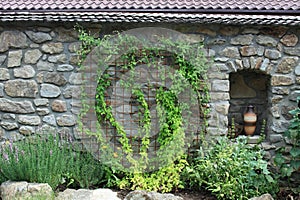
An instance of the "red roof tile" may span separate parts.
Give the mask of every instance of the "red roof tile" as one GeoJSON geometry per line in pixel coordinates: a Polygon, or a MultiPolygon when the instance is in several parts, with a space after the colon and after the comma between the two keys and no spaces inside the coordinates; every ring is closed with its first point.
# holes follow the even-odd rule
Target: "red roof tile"
{"type": "Polygon", "coordinates": [[[262,24],[287,25],[300,26],[300,0],[0,0],[0,21],[58,21],[71,22],[69,21],[86,22],[186,22],[236,24],[262,24]]]}
{"type": "Polygon", "coordinates": [[[300,9],[300,0],[251,0],[253,1],[245,0],[1,0],[0,5],[0,9],[5,10],[59,10],[82,9],[153,9],[162,9],[166,10],[173,9],[179,10],[182,9],[186,10],[190,9],[195,10],[199,9],[202,10],[212,10],[216,9],[231,10],[257,10],[255,11],[264,10],[293,10],[295,11],[300,9]]]}

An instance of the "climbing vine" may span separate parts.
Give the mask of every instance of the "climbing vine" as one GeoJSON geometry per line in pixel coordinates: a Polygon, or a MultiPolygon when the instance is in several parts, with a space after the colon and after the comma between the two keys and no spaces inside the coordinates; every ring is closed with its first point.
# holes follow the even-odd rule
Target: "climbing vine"
{"type": "MultiPolygon", "coordinates": [[[[110,158],[115,158],[116,166],[120,166],[120,160],[125,159],[130,164],[129,175],[119,183],[120,187],[131,185],[131,189],[148,189],[146,185],[142,186],[138,184],[140,181],[154,176],[142,174],[147,170],[155,170],[156,163],[163,163],[156,173],[163,174],[172,165],[177,178],[182,169],[184,153],[185,137],[187,130],[185,126],[190,118],[195,117],[191,111],[196,104],[205,127],[208,109],[204,105],[209,102],[208,88],[206,82],[206,78],[207,62],[203,54],[201,44],[191,44],[186,42],[174,41],[167,38],[158,38],[159,45],[154,45],[141,40],[134,37],[117,33],[114,35],[108,35],[102,38],[95,38],[91,36],[81,27],[77,27],[82,46],[78,53],[81,57],[80,65],[83,70],[86,66],[83,63],[93,48],[97,48],[102,53],[99,57],[98,65],[102,68],[97,72],[98,78],[95,99],[95,111],[99,123],[109,123],[115,130],[118,137],[118,142],[122,145],[119,151],[110,149],[106,143],[101,129],[96,133],[87,131],[88,134],[95,136],[101,144],[100,151],[110,158]],[[126,80],[121,80],[120,84],[127,92],[132,94],[138,104],[138,115],[139,122],[138,131],[140,138],[140,143],[138,151],[134,150],[131,142],[139,139],[135,136],[129,137],[124,128],[114,116],[112,106],[107,103],[107,90],[114,84],[112,75],[108,73],[108,69],[112,67],[114,62],[114,68],[121,71],[120,76],[126,76],[126,80]],[[158,75],[160,80],[166,84],[157,85],[148,80],[148,87],[155,91],[156,110],[159,124],[159,132],[157,138],[159,147],[154,158],[148,158],[149,151],[151,127],[151,114],[143,87],[136,82],[138,76],[134,73],[134,69],[140,65],[151,67],[163,72],[158,75]],[[184,94],[188,91],[191,91],[189,97],[187,101],[182,101],[180,95],[184,94]],[[162,70],[167,63],[172,70],[162,70]],[[180,167],[173,166],[175,161],[179,161],[180,167]],[[168,87],[163,86],[170,82],[173,84],[168,87]]],[[[83,106],[81,115],[84,116],[89,106],[83,106]]],[[[179,186],[179,182],[174,180],[174,185],[179,186]]],[[[203,134],[206,128],[202,126],[203,134]]],[[[171,188],[168,185],[166,191],[171,188]]]]}

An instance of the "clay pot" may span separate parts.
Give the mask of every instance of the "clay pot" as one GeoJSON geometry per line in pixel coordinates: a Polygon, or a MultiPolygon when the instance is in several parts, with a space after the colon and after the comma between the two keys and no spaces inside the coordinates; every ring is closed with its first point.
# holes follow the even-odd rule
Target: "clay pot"
{"type": "Polygon", "coordinates": [[[247,108],[246,112],[244,114],[244,130],[247,136],[248,135],[253,135],[255,131],[256,128],[257,116],[254,111],[254,107],[251,105],[250,104],[247,108]]]}

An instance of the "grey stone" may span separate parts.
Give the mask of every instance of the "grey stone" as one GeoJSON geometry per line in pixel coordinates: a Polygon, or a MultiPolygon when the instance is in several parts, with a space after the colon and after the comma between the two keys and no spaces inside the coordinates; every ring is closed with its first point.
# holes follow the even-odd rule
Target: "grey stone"
{"type": "Polygon", "coordinates": [[[216,62],[227,62],[229,59],[230,58],[224,57],[217,57],[213,60],[216,62]]]}
{"type": "Polygon", "coordinates": [[[29,50],[25,52],[24,57],[24,62],[28,64],[36,64],[39,59],[40,59],[42,55],[41,51],[37,49],[32,49],[34,50],[29,50]]]}
{"type": "Polygon", "coordinates": [[[63,65],[58,65],[57,70],[57,71],[64,72],[72,71],[74,68],[72,65],[66,64],[61,64],[63,65]]]}
{"type": "Polygon", "coordinates": [[[297,102],[295,101],[297,101],[297,97],[300,96],[300,91],[299,90],[297,91],[293,91],[289,96],[289,100],[297,102]]]}
{"type": "Polygon", "coordinates": [[[240,58],[240,54],[238,48],[236,47],[226,47],[221,51],[218,53],[222,56],[225,56],[231,58],[240,58]]]}
{"type": "Polygon", "coordinates": [[[242,32],[242,34],[255,34],[255,35],[259,33],[259,30],[251,27],[251,28],[246,27],[242,32]]]}
{"type": "Polygon", "coordinates": [[[35,72],[34,68],[30,65],[24,65],[24,66],[16,68],[14,68],[13,73],[14,73],[14,77],[18,78],[22,78],[27,79],[25,78],[30,78],[34,77],[35,73],[35,72]]]}
{"type": "Polygon", "coordinates": [[[48,106],[49,104],[49,100],[47,99],[34,99],[34,102],[35,106],[48,106]]]}
{"type": "MultiPolygon", "coordinates": [[[[280,120],[276,120],[278,121],[273,121],[273,123],[271,127],[271,128],[274,133],[271,133],[275,135],[277,134],[275,133],[280,133],[277,135],[281,135],[282,138],[282,135],[280,134],[283,134],[287,129],[289,125],[290,124],[286,121],[280,120]]],[[[281,136],[272,136],[275,138],[272,139],[276,140],[275,137],[279,137],[280,137],[281,136]]]]}
{"type": "Polygon", "coordinates": [[[67,57],[66,54],[61,54],[59,55],[53,55],[48,57],[48,61],[54,63],[65,63],[67,61],[67,57]]]}
{"type": "Polygon", "coordinates": [[[77,52],[80,48],[82,43],[80,42],[74,42],[70,44],[68,48],[68,50],[72,53],[77,53],[77,52]]]}
{"type": "Polygon", "coordinates": [[[46,72],[48,73],[44,74],[44,82],[47,83],[52,83],[56,85],[61,86],[65,85],[67,82],[67,81],[63,74],[55,72],[46,72]]]}
{"type": "Polygon", "coordinates": [[[279,118],[280,118],[279,110],[278,106],[274,106],[272,107],[271,108],[271,113],[273,117],[278,119],[279,118]]]}
{"type": "Polygon", "coordinates": [[[37,126],[35,125],[40,125],[41,121],[41,120],[39,116],[23,115],[19,115],[18,118],[18,122],[21,124],[28,125],[37,126]]]}
{"type": "Polygon", "coordinates": [[[230,98],[229,93],[227,92],[211,92],[210,96],[211,100],[212,101],[227,100],[231,99],[230,98]]]}
{"type": "Polygon", "coordinates": [[[41,84],[41,88],[40,93],[41,97],[49,98],[53,98],[58,97],[61,93],[60,88],[52,84],[41,84]]]}
{"type": "Polygon", "coordinates": [[[67,106],[66,101],[60,100],[54,100],[51,105],[52,110],[56,112],[63,112],[67,111],[67,106]]]}
{"type": "Polygon", "coordinates": [[[283,136],[280,134],[270,134],[269,139],[271,143],[275,143],[280,142],[283,140],[283,136]]]}
{"type": "Polygon", "coordinates": [[[266,150],[266,151],[271,149],[275,149],[276,148],[273,144],[272,146],[269,142],[262,142],[262,144],[261,144],[264,150],[266,150]]]}
{"type": "Polygon", "coordinates": [[[22,50],[18,50],[16,51],[10,51],[8,55],[8,60],[7,67],[9,68],[13,67],[17,67],[21,65],[21,60],[23,56],[22,54],[22,50]]]}
{"type": "Polygon", "coordinates": [[[80,56],[76,54],[71,55],[73,54],[71,54],[69,59],[69,63],[72,65],[78,65],[80,61],[80,56]]]}
{"type": "Polygon", "coordinates": [[[298,61],[298,58],[296,57],[284,57],[278,65],[277,70],[277,72],[282,73],[289,73],[295,68],[298,61]]]}
{"type": "Polygon", "coordinates": [[[73,126],[77,123],[76,122],[73,115],[63,115],[56,118],[56,120],[58,125],[63,127],[66,126],[73,126]]]}
{"type": "Polygon", "coordinates": [[[236,26],[222,26],[219,31],[221,31],[219,32],[223,35],[229,36],[236,35],[239,33],[240,28],[236,26]]]}
{"type": "Polygon", "coordinates": [[[97,189],[93,190],[81,189],[77,190],[73,189],[67,189],[62,192],[58,193],[57,198],[56,196],[55,200],[121,200],[121,199],[117,197],[117,193],[109,189],[97,189]]]}
{"type": "Polygon", "coordinates": [[[286,46],[291,47],[296,46],[298,42],[298,38],[297,35],[293,34],[288,34],[283,37],[282,38],[280,41],[282,43],[286,46]]]}
{"type": "Polygon", "coordinates": [[[204,37],[202,34],[185,34],[186,37],[185,38],[187,42],[192,43],[198,43],[203,42],[205,38],[204,37]]]}
{"type": "Polygon", "coordinates": [[[13,122],[11,122],[1,121],[0,123],[1,127],[5,129],[6,130],[13,130],[18,128],[19,127],[17,123],[13,122]]]}
{"type": "Polygon", "coordinates": [[[289,47],[285,48],[284,49],[284,53],[288,54],[289,55],[296,56],[300,56],[300,47],[288,48],[289,47]]]}
{"type": "Polygon", "coordinates": [[[13,80],[10,80],[4,83],[4,89],[7,95],[13,97],[29,97],[33,98],[36,97],[38,91],[38,87],[37,83],[33,80],[27,80],[17,79],[13,80]]]}
{"type": "Polygon", "coordinates": [[[2,118],[4,119],[11,120],[15,120],[16,116],[15,114],[8,113],[4,113],[6,114],[3,114],[2,118]]]}
{"type": "Polygon", "coordinates": [[[251,67],[249,58],[245,57],[242,58],[242,63],[245,69],[249,69],[251,67]]]}
{"type": "Polygon", "coordinates": [[[270,61],[268,58],[265,58],[262,63],[260,67],[260,70],[263,71],[267,71],[268,67],[269,67],[270,61]]]}
{"type": "Polygon", "coordinates": [[[227,65],[223,63],[214,63],[210,68],[210,70],[215,71],[213,72],[227,71],[228,69],[227,65]]]}
{"type": "Polygon", "coordinates": [[[289,106],[283,105],[281,108],[281,115],[285,118],[283,119],[290,120],[293,118],[293,115],[288,112],[292,110],[296,108],[293,106],[289,106]]]}
{"type": "Polygon", "coordinates": [[[46,53],[53,54],[57,54],[63,52],[64,48],[63,44],[60,42],[48,42],[50,43],[46,43],[42,45],[41,50],[46,53]]]}
{"type": "Polygon", "coordinates": [[[277,96],[273,96],[271,99],[271,102],[274,104],[276,104],[280,102],[283,98],[283,96],[281,95],[275,95],[277,96]]]}
{"type": "Polygon", "coordinates": [[[52,63],[48,63],[50,62],[40,60],[37,64],[37,69],[40,71],[54,71],[54,64],[52,63]]]}
{"type": "Polygon", "coordinates": [[[258,197],[254,197],[248,200],[274,200],[272,196],[273,195],[268,194],[264,194],[258,197]]]}
{"type": "Polygon", "coordinates": [[[39,72],[36,76],[36,78],[37,82],[41,84],[42,83],[44,83],[44,76],[45,72],[39,72]]]}
{"type": "Polygon", "coordinates": [[[238,36],[237,36],[231,39],[230,43],[233,45],[249,45],[251,44],[254,37],[253,35],[240,35],[238,36]]]}
{"type": "Polygon", "coordinates": [[[298,76],[300,76],[300,64],[296,67],[295,68],[295,74],[298,76]]]}
{"type": "Polygon", "coordinates": [[[212,88],[211,90],[215,92],[224,92],[229,91],[229,81],[227,80],[213,80],[212,83],[212,88]]]}
{"type": "Polygon", "coordinates": [[[52,39],[52,38],[49,33],[37,32],[29,31],[27,31],[25,32],[28,37],[34,42],[39,44],[47,41],[51,41],[52,39]]]}
{"type": "Polygon", "coordinates": [[[3,64],[7,57],[6,55],[0,55],[0,66],[3,64]]]}
{"type": "Polygon", "coordinates": [[[9,80],[10,79],[9,70],[6,68],[0,68],[0,81],[9,80]]]}
{"type": "Polygon", "coordinates": [[[209,45],[222,45],[226,43],[227,42],[226,39],[219,38],[215,38],[210,40],[206,43],[209,45]]]}
{"type": "Polygon", "coordinates": [[[35,133],[35,127],[29,126],[21,126],[19,129],[19,133],[25,136],[31,135],[35,133]]]}
{"type": "Polygon", "coordinates": [[[273,37],[259,35],[258,37],[257,35],[256,42],[259,44],[265,46],[276,47],[276,46],[278,42],[276,39],[272,38],[273,37]]]}
{"type": "Polygon", "coordinates": [[[25,138],[25,136],[24,136],[17,131],[10,131],[9,134],[5,135],[4,136],[5,139],[8,140],[15,142],[16,141],[24,140],[25,138]]]}
{"type": "Polygon", "coordinates": [[[220,103],[216,103],[214,106],[214,107],[216,111],[223,115],[228,115],[229,106],[230,106],[229,102],[224,102],[220,103]]]}
{"type": "Polygon", "coordinates": [[[278,50],[266,49],[264,55],[266,57],[272,60],[275,60],[280,58],[281,56],[281,54],[278,50]]]}
{"type": "Polygon", "coordinates": [[[19,48],[24,48],[28,46],[27,42],[27,38],[25,34],[21,32],[17,31],[5,31],[0,34],[0,52],[4,52],[8,50],[10,47],[19,48]]]}
{"type": "Polygon", "coordinates": [[[48,200],[53,199],[54,194],[51,187],[48,184],[44,183],[28,183],[24,181],[18,182],[8,181],[2,183],[0,188],[1,198],[4,200],[12,200],[33,199],[46,199],[48,200]]]}
{"type": "Polygon", "coordinates": [[[55,117],[52,113],[51,115],[44,116],[42,121],[52,126],[56,126],[57,125],[55,117]]]}
{"type": "Polygon", "coordinates": [[[2,83],[0,83],[0,97],[3,97],[4,95],[4,84],[2,83]]]}
{"type": "Polygon", "coordinates": [[[292,85],[294,82],[293,78],[291,76],[285,75],[275,75],[271,77],[271,85],[274,86],[285,86],[292,85]]]}
{"type": "Polygon", "coordinates": [[[49,125],[47,124],[42,124],[42,126],[38,126],[38,130],[37,128],[36,133],[42,135],[47,134],[51,134],[55,135],[57,132],[57,128],[49,125]]]}
{"type": "Polygon", "coordinates": [[[281,87],[272,87],[272,92],[273,94],[284,95],[288,95],[289,93],[289,88],[281,87]]]}
{"type": "Polygon", "coordinates": [[[79,85],[83,83],[84,82],[83,77],[81,73],[71,73],[71,76],[70,74],[69,80],[70,84],[77,85],[79,85]]]}
{"type": "Polygon", "coordinates": [[[57,27],[55,30],[55,31],[57,34],[57,40],[63,42],[73,42],[78,41],[78,34],[75,30],[71,28],[72,29],[68,29],[63,27],[57,27]]]}
{"type": "Polygon", "coordinates": [[[263,56],[265,49],[264,47],[260,46],[258,46],[257,49],[257,55],[259,56],[263,56]]]}
{"type": "Polygon", "coordinates": [[[37,108],[36,111],[38,115],[43,116],[48,115],[50,112],[48,108],[37,108]]]}
{"type": "Polygon", "coordinates": [[[81,97],[81,93],[82,91],[80,86],[69,86],[64,90],[63,94],[64,98],[70,98],[79,99],[81,97]]]}
{"type": "Polygon", "coordinates": [[[252,56],[257,55],[257,48],[253,46],[244,46],[240,48],[240,52],[242,56],[252,56]]]}
{"type": "Polygon", "coordinates": [[[32,113],[35,111],[31,102],[29,101],[13,101],[8,99],[2,98],[0,98],[0,110],[4,112],[19,113],[21,114],[32,113]]]}
{"type": "Polygon", "coordinates": [[[123,199],[126,200],[183,200],[183,198],[182,197],[176,196],[172,194],[163,194],[156,192],[138,191],[133,191],[126,195],[127,196],[123,199]]]}

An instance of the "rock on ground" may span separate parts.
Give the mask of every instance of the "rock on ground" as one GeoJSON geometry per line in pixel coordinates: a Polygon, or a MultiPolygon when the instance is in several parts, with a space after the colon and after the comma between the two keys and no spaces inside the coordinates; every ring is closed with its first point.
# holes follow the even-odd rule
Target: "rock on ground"
{"type": "Polygon", "coordinates": [[[51,200],[54,195],[54,194],[51,187],[47,184],[41,183],[28,183],[24,181],[18,182],[8,181],[1,184],[0,189],[1,199],[4,200],[13,200],[34,199],[47,199],[51,200]]]}
{"type": "Polygon", "coordinates": [[[124,200],[183,200],[183,198],[181,197],[176,196],[172,194],[163,194],[155,192],[139,191],[132,191],[126,196],[124,200]]]}
{"type": "Polygon", "coordinates": [[[97,189],[93,190],[81,189],[77,190],[73,189],[67,189],[64,191],[59,193],[55,200],[122,200],[117,197],[117,193],[109,189],[97,189]]]}
{"type": "Polygon", "coordinates": [[[254,197],[248,200],[274,200],[272,196],[269,194],[264,194],[258,197],[254,197]]]}
{"type": "Polygon", "coordinates": [[[93,190],[81,189],[77,190],[73,189],[67,189],[63,192],[59,192],[55,198],[54,193],[52,189],[48,184],[42,183],[28,183],[24,181],[18,182],[7,181],[1,184],[0,189],[0,199],[5,200],[15,200],[34,199],[57,200],[122,200],[117,197],[117,192],[113,192],[112,190],[108,189],[97,189],[93,190]]]}

